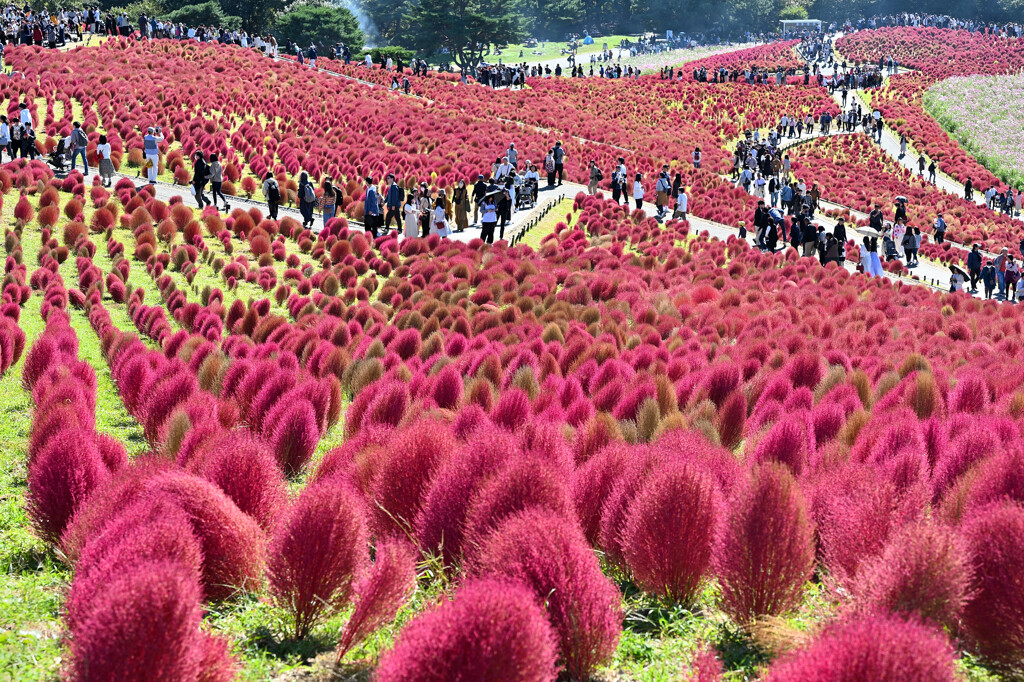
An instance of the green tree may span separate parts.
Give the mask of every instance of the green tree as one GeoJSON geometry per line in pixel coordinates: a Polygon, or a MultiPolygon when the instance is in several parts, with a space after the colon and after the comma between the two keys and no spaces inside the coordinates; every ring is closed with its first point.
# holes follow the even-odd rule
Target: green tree
{"type": "Polygon", "coordinates": [[[408,27],[408,18],[413,3],[409,0],[361,0],[358,5],[372,24],[368,38],[378,44],[393,45],[399,42],[408,27]]]}
{"type": "Polygon", "coordinates": [[[212,0],[198,5],[186,5],[165,15],[163,19],[175,23],[180,23],[190,27],[202,26],[221,27],[233,30],[240,27],[241,21],[239,17],[226,15],[217,2],[212,0]]]}
{"type": "Polygon", "coordinates": [[[411,9],[407,45],[422,52],[431,53],[444,49],[459,67],[476,65],[488,52],[491,44],[518,43],[526,39],[525,21],[515,0],[419,0],[411,9]]]}
{"type": "Polygon", "coordinates": [[[361,51],[365,42],[365,37],[353,13],[345,7],[310,4],[303,4],[279,16],[274,27],[274,32],[279,42],[285,46],[295,43],[304,48],[313,42],[324,47],[330,47],[340,42],[348,45],[354,54],[361,51]]]}
{"type": "Polygon", "coordinates": [[[787,5],[780,13],[779,18],[782,20],[806,20],[809,16],[806,8],[799,5],[787,5]]]}
{"type": "Polygon", "coordinates": [[[239,17],[241,21],[241,28],[247,32],[263,34],[274,25],[277,14],[284,9],[286,4],[285,0],[220,0],[221,7],[225,14],[239,17]]]}

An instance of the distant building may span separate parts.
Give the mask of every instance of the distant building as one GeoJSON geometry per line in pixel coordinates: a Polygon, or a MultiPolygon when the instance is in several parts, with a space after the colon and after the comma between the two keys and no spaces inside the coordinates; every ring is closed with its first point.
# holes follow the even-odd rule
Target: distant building
{"type": "Polygon", "coordinates": [[[808,32],[815,33],[820,32],[822,28],[822,22],[819,20],[806,19],[804,20],[781,20],[780,22],[783,35],[794,35],[808,32]]]}

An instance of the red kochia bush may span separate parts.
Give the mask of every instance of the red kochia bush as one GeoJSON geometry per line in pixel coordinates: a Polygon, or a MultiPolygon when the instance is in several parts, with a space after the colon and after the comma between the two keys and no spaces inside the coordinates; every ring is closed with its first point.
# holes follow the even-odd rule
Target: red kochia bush
{"type": "Polygon", "coordinates": [[[289,405],[283,405],[281,409],[274,409],[268,417],[268,434],[279,465],[288,475],[301,471],[313,454],[320,437],[315,410],[309,400],[298,400],[289,405]]]}
{"type": "Polygon", "coordinates": [[[723,609],[736,621],[743,622],[767,615],[775,616],[790,610],[800,602],[803,585],[812,575],[814,563],[814,535],[806,503],[795,480],[785,466],[778,464],[765,464],[756,469],[750,482],[730,505],[730,512],[717,560],[718,575],[722,586],[723,609]]]}
{"type": "Polygon", "coordinates": [[[595,667],[608,661],[614,653],[621,630],[622,617],[619,591],[604,574],[576,524],[546,510],[532,509],[510,517],[490,534],[473,560],[471,570],[474,574],[501,576],[526,583],[546,606],[548,616],[558,636],[561,662],[572,679],[587,680],[595,667]]]}
{"type": "Polygon", "coordinates": [[[829,570],[831,576],[845,587],[851,584],[862,561],[876,555],[882,551],[893,528],[898,525],[895,494],[892,484],[874,469],[867,465],[845,464],[821,476],[813,485],[812,513],[818,529],[821,558],[829,570]]]}
{"type": "Polygon", "coordinates": [[[1005,502],[980,509],[966,521],[962,530],[966,543],[972,576],[971,587],[973,593],[967,603],[963,613],[963,624],[972,647],[987,659],[1001,667],[1019,671],[1024,667],[1024,585],[1021,581],[1021,568],[1024,564],[1024,507],[1014,503],[1005,502]]]}
{"type": "Polygon", "coordinates": [[[467,545],[464,549],[467,556],[472,556],[478,544],[507,517],[526,509],[541,508],[566,518],[575,518],[564,474],[555,467],[536,457],[519,456],[492,477],[473,497],[466,515],[465,528],[465,538],[467,545]]]}
{"type": "Polygon", "coordinates": [[[647,479],[629,505],[622,537],[623,556],[637,583],[645,590],[677,602],[688,602],[694,597],[710,566],[720,513],[719,494],[710,476],[694,465],[678,463],[660,465],[647,479]]]}
{"type": "Polygon", "coordinates": [[[190,518],[193,530],[202,545],[203,557],[203,585],[207,599],[216,600],[229,597],[237,591],[258,583],[262,574],[266,548],[266,537],[256,521],[242,511],[215,485],[203,479],[180,472],[168,472],[154,477],[147,485],[147,492],[169,496],[190,518]]]}
{"type": "Polygon", "coordinates": [[[101,601],[97,598],[112,580],[128,569],[145,562],[168,561],[187,569],[195,581],[201,580],[202,553],[199,542],[192,530],[187,515],[168,498],[160,496],[149,496],[118,511],[118,515],[88,541],[75,567],[75,576],[66,603],[65,624],[73,635],[101,601]]]}
{"type": "Polygon", "coordinates": [[[549,682],[556,678],[556,639],[535,596],[522,584],[494,579],[469,580],[455,593],[454,598],[415,618],[400,633],[394,648],[385,654],[376,672],[376,682],[549,682]]]}
{"type": "Polygon", "coordinates": [[[353,586],[367,559],[367,535],[362,503],[357,493],[337,476],[313,484],[303,491],[276,531],[270,545],[267,571],[271,593],[278,605],[288,611],[294,622],[294,636],[302,640],[322,618],[332,615],[348,604],[353,586]]]}
{"type": "Polygon", "coordinates": [[[934,523],[921,522],[908,525],[894,534],[892,540],[881,555],[866,562],[857,577],[853,590],[857,606],[868,611],[880,611],[920,617],[929,622],[952,629],[956,627],[969,588],[970,574],[966,555],[961,544],[949,528],[934,523]]]}
{"type": "Polygon", "coordinates": [[[341,660],[345,654],[376,629],[393,618],[416,587],[416,573],[415,556],[412,546],[407,542],[399,540],[389,540],[377,546],[375,563],[368,574],[354,585],[355,607],[341,634],[337,650],[337,660],[341,660]]]}
{"type": "Polygon", "coordinates": [[[889,682],[955,682],[958,678],[955,668],[953,650],[943,633],[937,629],[889,615],[870,615],[840,622],[828,628],[808,646],[778,660],[769,670],[764,682],[865,682],[870,679],[889,682]]]}
{"type": "MultiPolygon", "coordinates": [[[[106,682],[112,680],[171,680],[194,681],[209,679],[206,672],[224,668],[226,661],[207,656],[208,647],[207,636],[200,628],[202,613],[200,601],[201,588],[187,569],[171,561],[145,562],[114,574],[102,593],[98,594],[93,612],[72,637],[68,677],[76,682],[106,682]]],[[[221,648],[221,658],[227,653],[221,648]]]]}
{"type": "Polygon", "coordinates": [[[455,449],[455,442],[448,426],[434,420],[420,420],[392,434],[385,447],[377,453],[380,458],[376,465],[369,489],[370,497],[377,506],[374,510],[374,527],[377,532],[386,533],[403,532],[412,526],[427,493],[430,482],[438,468],[455,449]]]}
{"type": "Polygon", "coordinates": [[[278,513],[286,500],[285,481],[276,464],[272,451],[260,440],[244,431],[238,430],[225,430],[205,441],[189,462],[189,469],[217,485],[244,512],[250,515],[267,531],[278,519],[278,513]]]}
{"type": "Polygon", "coordinates": [[[109,472],[104,463],[91,432],[80,429],[77,438],[53,438],[30,464],[28,472],[28,512],[40,536],[49,543],[57,543],[72,516],[86,500],[93,490],[109,478],[109,472]]]}

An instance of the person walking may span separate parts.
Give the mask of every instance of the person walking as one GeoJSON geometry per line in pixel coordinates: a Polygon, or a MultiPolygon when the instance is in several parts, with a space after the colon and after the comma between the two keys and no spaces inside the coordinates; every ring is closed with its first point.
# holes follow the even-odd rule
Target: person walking
{"type": "Polygon", "coordinates": [[[974,244],[971,251],[968,255],[967,260],[968,271],[970,276],[971,292],[973,293],[977,292],[977,283],[981,276],[982,260],[978,245],[974,244]]]}
{"type": "Polygon", "coordinates": [[[947,226],[941,213],[938,213],[934,225],[936,243],[941,244],[944,242],[947,226]]]}
{"type": "Polygon", "coordinates": [[[645,191],[642,182],[642,174],[637,173],[633,183],[632,196],[635,202],[636,210],[641,210],[645,191]]]}
{"type": "Polygon", "coordinates": [[[901,133],[900,138],[900,154],[898,158],[901,160],[906,157],[907,153],[907,147],[908,143],[907,139],[905,135],[901,133]]]}
{"type": "Polygon", "coordinates": [[[77,159],[80,154],[83,164],[83,174],[89,174],[89,169],[86,154],[88,142],[88,137],[78,121],[73,122],[73,129],[71,135],[71,170],[76,169],[77,159]]]}
{"type": "Polygon", "coordinates": [[[108,187],[112,186],[112,179],[114,175],[114,168],[111,160],[112,148],[107,139],[106,135],[100,135],[97,147],[97,155],[99,159],[99,173],[103,186],[108,187]]]}
{"type": "Polygon", "coordinates": [[[1008,258],[1008,247],[1003,247],[1000,253],[994,260],[994,267],[998,285],[999,292],[996,298],[1005,298],[1006,290],[1005,279],[1005,275],[1008,258]]]}
{"type": "Polygon", "coordinates": [[[202,151],[196,151],[194,158],[194,166],[192,182],[192,186],[199,208],[202,209],[211,204],[210,200],[205,197],[204,192],[210,176],[210,170],[202,151]]]}
{"type": "Polygon", "coordinates": [[[223,180],[223,165],[219,162],[217,154],[211,154],[209,167],[211,188],[212,203],[215,208],[217,207],[217,199],[219,196],[224,205],[224,211],[227,212],[230,208],[226,198],[222,192],[223,180]]]}
{"type": "Polygon", "coordinates": [[[926,165],[926,159],[922,153],[919,157],[918,162],[919,176],[923,178],[926,165]]]}
{"type": "Polygon", "coordinates": [[[595,161],[592,159],[589,164],[589,174],[588,193],[592,196],[596,194],[597,192],[598,183],[603,179],[603,176],[595,161]]]}
{"type": "Polygon", "coordinates": [[[315,190],[306,172],[302,172],[299,179],[297,191],[298,201],[298,207],[303,219],[303,227],[308,229],[312,228],[314,220],[314,212],[317,200],[315,190]]]}
{"type": "Polygon", "coordinates": [[[671,185],[666,168],[664,166],[656,182],[656,206],[658,219],[663,217],[667,205],[669,200],[669,194],[671,190],[671,185]]]}
{"type": "Polygon", "coordinates": [[[692,154],[692,158],[693,164],[695,169],[700,169],[702,164],[702,152],[699,146],[694,149],[692,154]]]}
{"type": "Polygon", "coordinates": [[[937,167],[936,163],[933,158],[928,165],[929,180],[932,184],[936,184],[936,171],[937,167]]]}
{"type": "Polygon", "coordinates": [[[466,186],[465,180],[460,180],[453,192],[452,199],[456,229],[460,233],[465,231],[468,227],[468,192],[466,186]]]}
{"type": "Polygon", "coordinates": [[[367,188],[364,200],[364,224],[366,228],[372,235],[375,240],[378,236],[378,228],[381,222],[380,198],[378,192],[374,179],[372,175],[365,178],[367,188]]]}
{"type": "Polygon", "coordinates": [[[992,260],[987,260],[981,271],[981,279],[984,287],[986,300],[990,300],[996,285],[996,272],[992,260]]]}
{"type": "Polygon", "coordinates": [[[483,174],[479,174],[477,181],[474,185],[472,195],[472,199],[474,210],[473,225],[477,224],[479,221],[479,216],[481,204],[487,191],[487,183],[485,182],[483,174]]]}
{"type": "Polygon", "coordinates": [[[143,148],[145,159],[148,163],[147,168],[147,177],[150,185],[154,185],[156,182],[160,160],[159,143],[164,140],[161,127],[149,127],[146,134],[143,139],[143,148]]]}
{"type": "Polygon", "coordinates": [[[0,162],[2,162],[2,154],[4,150],[8,151],[11,161],[13,161],[15,157],[12,144],[11,143],[11,127],[6,115],[0,115],[0,162]]]}
{"type": "Polygon", "coordinates": [[[556,166],[554,158],[554,148],[552,148],[545,157],[544,166],[547,177],[547,187],[550,188],[555,186],[555,176],[556,166]]]}
{"type": "Polygon", "coordinates": [[[562,145],[562,141],[558,141],[553,149],[554,171],[555,175],[557,178],[557,185],[561,186],[563,182],[564,168],[564,161],[566,157],[566,153],[562,145]]]}
{"type": "Polygon", "coordinates": [[[419,236],[419,215],[420,211],[417,191],[414,187],[407,195],[403,210],[404,216],[404,239],[415,238],[419,236]]]}
{"type": "Polygon", "coordinates": [[[278,220],[278,209],[281,199],[280,187],[272,172],[267,171],[262,189],[265,198],[267,202],[269,216],[271,220],[278,220]]]}
{"type": "Polygon", "coordinates": [[[398,226],[401,222],[401,215],[400,215],[404,192],[396,181],[394,174],[387,175],[387,188],[384,199],[386,209],[386,213],[384,221],[384,229],[389,231],[393,219],[398,226]]]}
{"type": "Polygon", "coordinates": [[[321,195],[319,198],[319,203],[322,215],[322,223],[324,228],[326,228],[328,221],[332,219],[336,213],[337,201],[337,192],[333,184],[333,178],[330,176],[326,176],[323,182],[321,195]]]}
{"type": "Polygon", "coordinates": [[[498,218],[498,206],[496,200],[496,194],[488,194],[483,199],[481,203],[482,214],[481,219],[482,226],[481,235],[482,240],[488,244],[493,243],[494,233],[498,218]]]}

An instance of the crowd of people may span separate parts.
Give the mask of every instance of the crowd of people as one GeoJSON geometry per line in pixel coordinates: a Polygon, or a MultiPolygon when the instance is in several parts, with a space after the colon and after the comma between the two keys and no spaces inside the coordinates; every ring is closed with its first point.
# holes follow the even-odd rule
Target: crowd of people
{"type": "Polygon", "coordinates": [[[903,26],[944,28],[966,30],[972,32],[980,32],[984,31],[1009,37],[1024,37],[1024,25],[1017,23],[1011,23],[1001,24],[993,22],[986,22],[976,19],[962,19],[946,15],[911,13],[903,13],[884,15],[861,19],[854,21],[849,20],[840,28],[845,34],[857,30],[903,26]]]}

